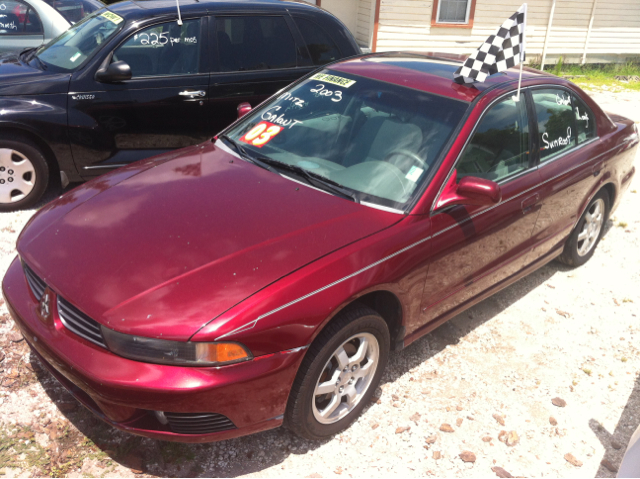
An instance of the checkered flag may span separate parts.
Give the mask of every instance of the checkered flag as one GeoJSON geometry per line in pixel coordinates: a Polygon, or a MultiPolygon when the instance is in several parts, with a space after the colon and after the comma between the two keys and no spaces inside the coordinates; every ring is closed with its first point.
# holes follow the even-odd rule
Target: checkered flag
{"type": "Polygon", "coordinates": [[[495,34],[490,36],[482,45],[467,58],[463,65],[454,74],[454,80],[459,83],[484,82],[488,76],[500,72],[524,62],[525,58],[525,35],[527,4],[525,2],[509,19],[505,21],[495,34]]]}

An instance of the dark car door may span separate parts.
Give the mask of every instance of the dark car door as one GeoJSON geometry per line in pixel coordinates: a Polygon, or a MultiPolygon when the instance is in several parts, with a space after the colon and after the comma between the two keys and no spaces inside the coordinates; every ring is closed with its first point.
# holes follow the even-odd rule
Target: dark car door
{"type": "Polygon", "coordinates": [[[110,62],[124,61],[131,67],[132,78],[123,82],[101,83],[93,76],[72,81],[70,87],[69,108],[69,131],[74,159],[82,176],[89,176],[102,173],[108,169],[148,157],[172,149],[188,146],[205,140],[212,135],[212,128],[207,124],[206,105],[208,98],[208,63],[205,18],[186,18],[180,26],[175,20],[147,26],[131,34],[114,49],[110,62]]]}
{"type": "Polygon", "coordinates": [[[288,15],[268,15],[217,15],[213,19],[212,40],[214,65],[210,80],[210,105],[209,122],[214,132],[222,130],[237,118],[237,107],[239,103],[247,102],[254,106],[315,68],[292,20],[288,15]]]}
{"type": "Polygon", "coordinates": [[[532,253],[532,260],[541,257],[560,245],[578,219],[581,207],[589,193],[602,178],[600,172],[604,166],[604,158],[597,158],[605,149],[597,137],[597,127],[595,117],[589,108],[573,92],[559,87],[553,88],[544,87],[532,90],[532,96],[537,118],[537,128],[540,141],[540,172],[544,185],[540,190],[542,209],[534,231],[534,239],[536,245],[532,253]]]}
{"type": "Polygon", "coordinates": [[[496,181],[502,188],[502,201],[491,207],[454,206],[434,214],[433,219],[432,262],[429,269],[422,302],[423,316],[420,323],[425,324],[447,313],[513,274],[523,267],[526,256],[531,249],[531,236],[539,211],[537,190],[540,180],[535,161],[531,154],[533,144],[529,134],[531,125],[524,94],[520,102],[514,102],[510,97],[495,104],[485,113],[456,163],[455,170],[458,180],[465,175],[496,181]]]}

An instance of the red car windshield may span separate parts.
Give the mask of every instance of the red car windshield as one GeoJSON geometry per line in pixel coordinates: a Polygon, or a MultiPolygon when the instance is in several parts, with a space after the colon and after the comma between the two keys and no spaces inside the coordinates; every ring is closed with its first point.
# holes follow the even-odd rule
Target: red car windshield
{"type": "Polygon", "coordinates": [[[284,91],[261,108],[253,111],[227,134],[251,155],[264,157],[301,168],[326,178],[357,193],[362,200],[397,209],[403,209],[424,181],[439,158],[444,146],[466,111],[468,103],[337,71],[325,70],[284,91]]]}

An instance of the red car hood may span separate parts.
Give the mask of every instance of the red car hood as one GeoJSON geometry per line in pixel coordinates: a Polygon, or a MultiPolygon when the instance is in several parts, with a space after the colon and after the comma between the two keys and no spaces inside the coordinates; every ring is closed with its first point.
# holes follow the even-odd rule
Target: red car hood
{"type": "Polygon", "coordinates": [[[60,198],[40,212],[22,233],[18,246],[19,254],[52,289],[95,320],[125,333],[182,340],[190,337],[204,324],[269,284],[324,255],[397,222],[401,216],[357,204],[299,184],[236,158],[221,148],[209,144],[191,148],[169,160],[143,161],[88,183],[60,198]]]}

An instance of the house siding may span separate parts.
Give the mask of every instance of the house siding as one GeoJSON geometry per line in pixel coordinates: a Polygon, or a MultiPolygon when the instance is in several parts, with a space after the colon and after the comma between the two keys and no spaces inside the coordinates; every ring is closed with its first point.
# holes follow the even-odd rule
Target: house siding
{"type": "MultiPolygon", "coordinates": [[[[475,49],[490,35],[494,33],[499,24],[521,6],[523,0],[477,0],[473,28],[468,29],[431,26],[433,0],[381,0],[376,51],[407,50],[437,51],[464,54],[469,54],[475,49]]],[[[622,61],[640,54],[640,0],[598,0],[587,52],[587,61],[593,62],[610,61],[622,61]]],[[[585,46],[592,8],[592,0],[581,1],[573,0],[557,0],[547,50],[547,61],[553,61],[563,54],[567,61],[581,61],[585,46]]],[[[530,1],[528,3],[527,44],[528,61],[542,54],[552,4],[552,0],[530,1]]]]}

